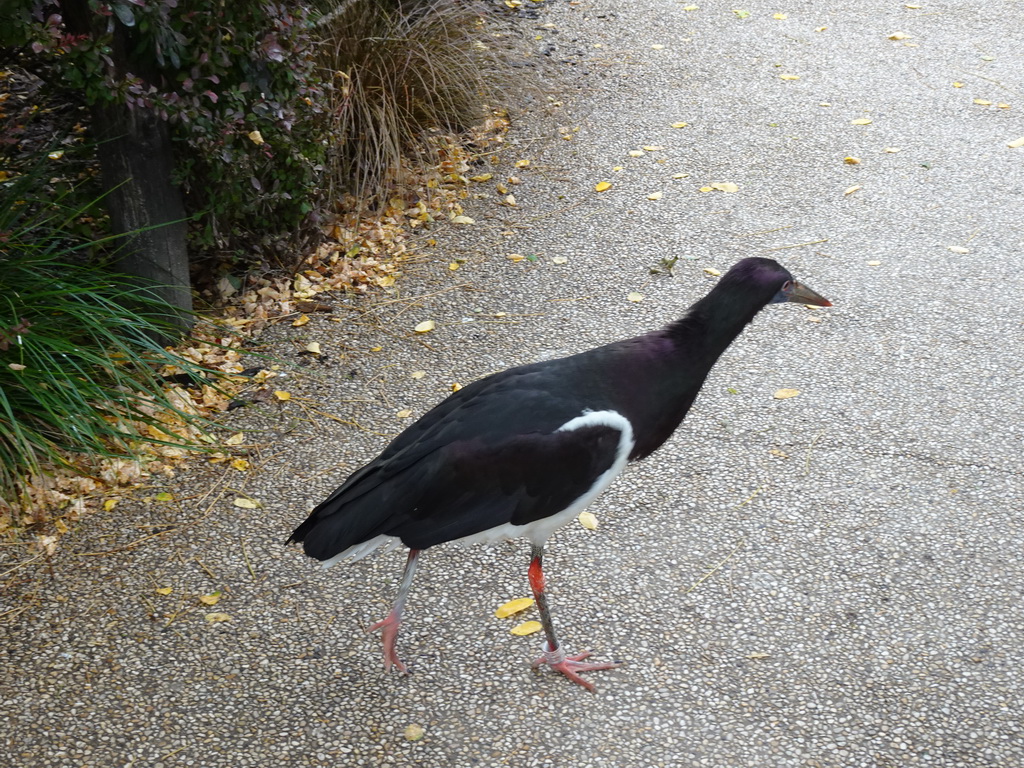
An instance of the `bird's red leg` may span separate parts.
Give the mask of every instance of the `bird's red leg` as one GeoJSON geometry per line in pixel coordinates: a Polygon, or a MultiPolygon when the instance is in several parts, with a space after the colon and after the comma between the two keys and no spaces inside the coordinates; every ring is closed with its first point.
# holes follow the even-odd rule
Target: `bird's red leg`
{"type": "Polygon", "coordinates": [[[610,669],[618,667],[623,662],[582,662],[591,655],[589,651],[568,657],[556,637],[547,601],[545,580],[542,565],[543,547],[534,545],[532,549],[532,558],[528,572],[530,584],[539,611],[546,640],[542,649],[542,655],[531,664],[535,669],[544,664],[563,674],[572,681],[593,692],[596,686],[580,676],[579,672],[610,669]]]}
{"type": "Polygon", "coordinates": [[[386,618],[371,625],[367,631],[372,632],[380,629],[383,643],[385,671],[390,671],[393,664],[402,673],[408,673],[407,667],[398,657],[396,650],[396,642],[403,608],[412,582],[417,560],[420,550],[411,549],[409,553],[396,599],[391,610],[386,618]]]}

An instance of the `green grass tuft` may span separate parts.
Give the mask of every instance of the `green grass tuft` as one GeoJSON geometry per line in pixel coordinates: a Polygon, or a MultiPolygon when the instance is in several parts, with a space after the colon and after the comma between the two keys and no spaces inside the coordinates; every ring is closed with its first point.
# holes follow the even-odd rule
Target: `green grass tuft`
{"type": "Polygon", "coordinates": [[[43,171],[23,175],[0,186],[0,481],[4,500],[12,504],[26,477],[60,466],[72,467],[72,454],[131,457],[145,444],[194,445],[204,420],[164,387],[160,370],[166,365],[199,377],[210,372],[162,347],[158,340],[174,334],[168,307],[146,290],[91,263],[89,258],[101,245],[75,234],[82,208],[66,204],[70,197],[32,197],[33,191],[46,189],[43,171]]]}

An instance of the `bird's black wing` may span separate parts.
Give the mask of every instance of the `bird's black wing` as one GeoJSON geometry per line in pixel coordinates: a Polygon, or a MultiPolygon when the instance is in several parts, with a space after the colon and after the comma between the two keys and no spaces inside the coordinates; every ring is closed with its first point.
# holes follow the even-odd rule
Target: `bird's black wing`
{"type": "Polygon", "coordinates": [[[420,549],[510,523],[521,526],[564,510],[592,487],[597,479],[615,463],[622,432],[613,426],[595,425],[560,432],[558,428],[581,412],[540,391],[520,388],[512,402],[500,386],[478,391],[461,401],[449,397],[438,418],[431,423],[432,411],[402,435],[375,460],[359,470],[315,510],[290,538],[304,543],[306,554],[323,561],[348,548],[383,534],[400,537],[407,546],[420,549]]]}

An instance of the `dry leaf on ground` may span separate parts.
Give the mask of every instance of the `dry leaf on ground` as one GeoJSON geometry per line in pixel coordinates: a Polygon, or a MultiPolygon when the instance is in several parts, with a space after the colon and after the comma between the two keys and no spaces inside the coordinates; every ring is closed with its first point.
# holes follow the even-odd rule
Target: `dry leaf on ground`
{"type": "Polygon", "coordinates": [[[529,608],[534,604],[533,598],[519,598],[508,601],[497,608],[493,614],[498,618],[506,618],[529,608]]]}
{"type": "Polygon", "coordinates": [[[519,636],[525,636],[533,634],[541,630],[543,625],[538,621],[528,621],[511,628],[510,633],[519,636]]]}

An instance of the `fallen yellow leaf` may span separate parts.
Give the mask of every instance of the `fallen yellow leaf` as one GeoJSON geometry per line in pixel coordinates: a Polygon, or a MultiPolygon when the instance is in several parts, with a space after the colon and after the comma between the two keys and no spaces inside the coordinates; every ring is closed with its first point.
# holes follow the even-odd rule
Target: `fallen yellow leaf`
{"type": "Polygon", "coordinates": [[[287,401],[291,399],[291,395],[288,391],[278,390],[273,393],[277,399],[281,401],[287,401]]]}
{"type": "Polygon", "coordinates": [[[311,342],[305,346],[305,351],[318,355],[321,354],[321,349],[319,343],[314,341],[315,342],[311,342]]]}
{"type": "Polygon", "coordinates": [[[737,184],[730,182],[716,182],[709,185],[710,189],[713,190],[729,193],[733,193],[737,192],[739,188],[737,184]]]}
{"type": "Polygon", "coordinates": [[[594,188],[596,192],[603,192],[613,187],[613,183],[606,181],[601,181],[596,184],[594,188]]]}
{"type": "Polygon", "coordinates": [[[872,119],[868,118],[859,118],[851,120],[851,125],[867,125],[872,124],[872,119]]]}
{"type": "Polygon", "coordinates": [[[892,147],[886,147],[883,151],[887,153],[897,153],[901,151],[901,149],[900,148],[892,147]]]}
{"type": "Polygon", "coordinates": [[[225,445],[241,445],[244,441],[244,434],[241,432],[234,434],[225,441],[225,445]]]}
{"type": "Polygon", "coordinates": [[[659,191],[651,193],[646,198],[653,201],[659,200],[663,197],[663,193],[659,191]]]}
{"type": "Polygon", "coordinates": [[[172,593],[173,589],[172,587],[163,587],[159,588],[156,588],[154,591],[158,594],[166,596],[172,593]]]}
{"type": "Polygon", "coordinates": [[[256,145],[261,145],[265,143],[265,142],[259,130],[254,130],[247,134],[248,138],[256,145]]]}
{"type": "Polygon", "coordinates": [[[408,409],[404,409],[396,412],[396,417],[401,418],[407,418],[412,415],[412,411],[408,409]]]}
{"type": "Polygon", "coordinates": [[[103,509],[108,512],[112,510],[118,503],[118,499],[106,499],[103,503],[103,509]]]}
{"type": "Polygon", "coordinates": [[[461,224],[468,225],[475,224],[475,220],[470,217],[463,215],[458,215],[451,218],[450,222],[454,224],[461,224]]]}
{"type": "Polygon", "coordinates": [[[230,620],[230,616],[225,613],[216,612],[218,613],[209,613],[204,616],[205,620],[210,623],[216,623],[225,622],[230,620]]]}
{"type": "Polygon", "coordinates": [[[706,267],[703,271],[708,274],[712,276],[720,276],[721,272],[717,269],[712,267],[706,267]]]}
{"type": "Polygon", "coordinates": [[[417,333],[428,333],[436,328],[435,321],[431,320],[425,320],[416,325],[413,330],[417,333]]]}
{"type": "Polygon", "coordinates": [[[897,41],[902,40],[909,39],[911,35],[901,32],[896,32],[889,35],[888,39],[897,41]]]}
{"type": "Polygon", "coordinates": [[[685,11],[694,11],[699,9],[699,6],[695,5],[688,5],[683,7],[684,12],[685,11]]]}
{"type": "Polygon", "coordinates": [[[870,260],[865,263],[869,266],[880,266],[882,262],[879,260],[870,260]]]}
{"type": "Polygon", "coordinates": [[[784,13],[777,13],[773,15],[773,19],[780,20],[784,20],[788,19],[788,15],[784,13]]]}
{"type": "Polygon", "coordinates": [[[484,173],[474,176],[470,177],[470,180],[476,182],[485,182],[493,178],[493,173],[484,173]]]}
{"type": "Polygon", "coordinates": [[[988,100],[978,98],[980,99],[974,99],[972,103],[979,105],[988,106],[992,104],[992,102],[988,100]]]}
{"type": "Polygon", "coordinates": [[[684,128],[688,126],[688,123],[680,121],[681,122],[676,122],[671,124],[671,127],[675,129],[679,129],[684,128]]]}
{"type": "Polygon", "coordinates": [[[527,158],[516,161],[515,166],[519,168],[524,168],[530,166],[530,162],[527,158]]]}
{"type": "Polygon", "coordinates": [[[951,84],[955,88],[962,88],[964,85],[964,83],[956,81],[951,84]]]}
{"type": "Polygon", "coordinates": [[[230,462],[230,466],[239,471],[247,471],[250,467],[250,463],[246,459],[240,458],[235,458],[230,462]]]}
{"type": "Polygon", "coordinates": [[[498,607],[493,614],[498,618],[506,618],[510,616],[523,611],[532,606],[535,601],[531,598],[518,598],[507,602],[498,607]]]}
{"type": "Polygon", "coordinates": [[[785,80],[794,81],[800,79],[800,75],[786,74],[781,74],[779,79],[785,80]]]}
{"type": "Polygon", "coordinates": [[[506,254],[506,258],[513,262],[513,263],[517,263],[525,259],[525,258],[522,254],[514,253],[506,254]]]}
{"type": "Polygon", "coordinates": [[[425,734],[425,729],[420,724],[411,724],[404,729],[404,736],[407,741],[414,742],[421,740],[425,734]]]}
{"type": "Polygon", "coordinates": [[[457,382],[453,382],[450,387],[451,391],[453,392],[457,392],[463,388],[463,387],[464,386],[457,382]]]}
{"type": "Polygon", "coordinates": [[[510,630],[511,633],[518,636],[525,636],[533,634],[541,630],[543,625],[538,621],[526,621],[514,627],[510,630]]]}
{"type": "Polygon", "coordinates": [[[237,507],[247,509],[256,509],[261,505],[256,501],[252,499],[244,497],[238,497],[234,499],[233,505],[237,507]]]}
{"type": "Polygon", "coordinates": [[[595,515],[589,511],[584,511],[579,514],[577,520],[581,526],[589,530],[596,530],[599,524],[595,515]]]}
{"type": "Polygon", "coordinates": [[[655,145],[645,145],[641,148],[648,152],[661,151],[665,149],[663,146],[655,145]]]}
{"type": "Polygon", "coordinates": [[[855,185],[846,189],[843,194],[845,195],[849,195],[862,189],[862,185],[855,185]]]}
{"type": "Polygon", "coordinates": [[[753,652],[746,656],[750,659],[762,659],[769,658],[771,654],[764,652],[753,652]]]}
{"type": "Polygon", "coordinates": [[[1015,140],[1008,142],[1007,145],[1010,148],[1018,148],[1024,146],[1024,136],[1015,140]]]}
{"type": "Polygon", "coordinates": [[[850,156],[844,157],[844,163],[852,165],[860,164],[861,160],[858,158],[850,156]]]}
{"type": "Polygon", "coordinates": [[[155,500],[162,502],[166,502],[173,501],[174,499],[173,495],[168,492],[160,492],[155,495],[155,500]]]}
{"type": "Polygon", "coordinates": [[[776,391],[773,395],[774,399],[787,399],[795,397],[801,394],[798,389],[783,388],[776,391]]]}
{"type": "Polygon", "coordinates": [[[640,157],[644,156],[643,151],[639,150],[630,150],[627,154],[631,157],[640,157]]]}
{"type": "Polygon", "coordinates": [[[453,261],[448,263],[448,269],[451,271],[455,271],[459,269],[460,265],[457,261],[453,261]]]}
{"type": "Polygon", "coordinates": [[[948,249],[951,252],[962,255],[969,254],[970,250],[966,248],[959,246],[949,246],[948,249]]]}
{"type": "Polygon", "coordinates": [[[218,592],[198,596],[199,601],[205,605],[212,606],[218,603],[221,598],[221,593],[218,592]]]}
{"type": "Polygon", "coordinates": [[[564,256],[555,256],[550,260],[555,264],[564,264],[568,262],[568,257],[564,256]]]}
{"type": "Polygon", "coordinates": [[[655,50],[660,50],[664,49],[665,46],[662,44],[653,44],[652,43],[651,48],[655,50]]]}
{"type": "Polygon", "coordinates": [[[628,301],[636,303],[643,301],[644,297],[641,293],[637,292],[630,292],[627,297],[628,301]]]}

